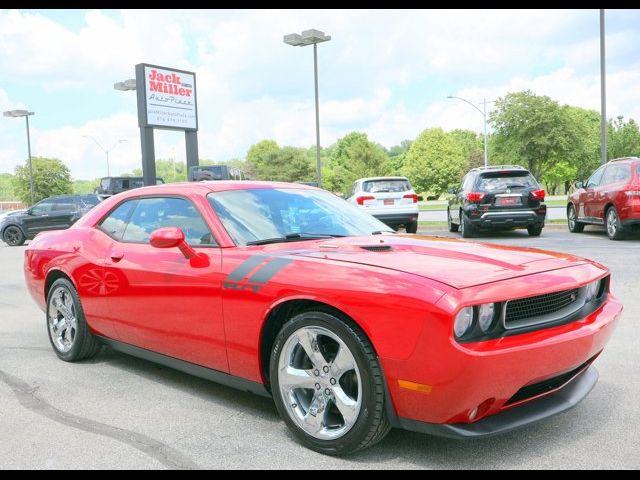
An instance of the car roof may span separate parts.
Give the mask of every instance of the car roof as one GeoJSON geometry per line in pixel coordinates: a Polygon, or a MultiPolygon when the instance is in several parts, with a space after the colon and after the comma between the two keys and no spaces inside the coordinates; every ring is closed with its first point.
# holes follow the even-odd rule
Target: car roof
{"type": "Polygon", "coordinates": [[[640,161],[640,157],[620,157],[622,158],[613,159],[608,162],[609,163],[634,163],[638,161],[640,161]]]}
{"type": "Polygon", "coordinates": [[[245,180],[240,181],[208,180],[209,181],[189,182],[181,182],[141,187],[123,192],[119,195],[130,197],[144,195],[182,193],[202,193],[217,192],[233,190],[262,189],[289,188],[315,190],[323,190],[316,187],[301,184],[282,182],[257,181],[245,180]]]}
{"type": "Polygon", "coordinates": [[[374,181],[395,180],[405,180],[409,181],[407,177],[399,176],[385,176],[381,177],[369,177],[358,179],[357,181],[363,182],[368,181],[374,181]]]}

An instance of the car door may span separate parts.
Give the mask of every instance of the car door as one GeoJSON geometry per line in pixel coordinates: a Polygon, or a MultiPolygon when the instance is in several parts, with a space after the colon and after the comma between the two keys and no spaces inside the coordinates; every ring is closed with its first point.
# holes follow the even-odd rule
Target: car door
{"type": "Polygon", "coordinates": [[[51,228],[56,230],[69,228],[79,217],[79,208],[75,201],[75,199],[70,197],[63,197],[54,199],[53,206],[49,215],[49,224],[51,228]]]}
{"type": "Polygon", "coordinates": [[[228,371],[221,299],[222,276],[221,271],[221,253],[209,228],[192,202],[185,197],[167,196],[163,197],[144,197],[127,201],[130,207],[122,206],[125,212],[112,222],[103,222],[101,228],[113,238],[105,259],[106,271],[119,279],[126,286],[110,293],[110,317],[121,341],[149,350],[224,372],[228,371]],[[206,264],[195,265],[185,258],[178,248],[160,249],[152,247],[149,243],[150,234],[159,227],[180,227],[185,233],[186,241],[197,251],[207,256],[206,264]]]}
{"type": "Polygon", "coordinates": [[[45,199],[38,203],[28,210],[22,221],[27,236],[31,238],[41,231],[52,230],[50,216],[54,203],[54,199],[45,199]]]}
{"type": "Polygon", "coordinates": [[[591,221],[597,221],[597,218],[595,214],[596,208],[596,189],[599,187],[606,165],[601,167],[588,179],[584,188],[580,193],[578,199],[578,219],[585,219],[591,221]]]}
{"type": "Polygon", "coordinates": [[[615,204],[617,195],[631,179],[631,167],[629,164],[620,163],[608,165],[604,173],[600,184],[596,189],[594,208],[594,215],[598,218],[604,221],[605,215],[605,207],[609,204],[615,204]]]}

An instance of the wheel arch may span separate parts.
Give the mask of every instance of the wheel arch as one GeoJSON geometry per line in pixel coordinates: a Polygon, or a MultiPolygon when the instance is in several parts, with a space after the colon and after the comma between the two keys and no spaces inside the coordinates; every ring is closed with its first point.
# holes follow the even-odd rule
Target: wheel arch
{"type": "Polygon", "coordinates": [[[10,223],[9,223],[3,227],[1,232],[0,233],[1,237],[4,238],[4,234],[7,229],[11,227],[17,227],[21,231],[25,238],[25,239],[29,239],[25,231],[22,226],[18,223],[14,222],[10,223]]]}
{"type": "Polygon", "coordinates": [[[259,351],[260,369],[264,385],[270,390],[270,383],[269,374],[271,354],[272,348],[278,333],[284,324],[294,316],[302,312],[313,310],[325,312],[335,316],[345,323],[351,323],[359,328],[363,333],[371,345],[377,356],[377,351],[371,337],[363,325],[341,309],[321,300],[306,298],[293,298],[282,301],[271,308],[265,317],[262,326],[260,334],[259,351]]]}
{"type": "Polygon", "coordinates": [[[71,282],[77,292],[77,288],[72,278],[60,269],[52,269],[46,274],[44,289],[45,303],[48,299],[49,292],[54,282],[59,279],[63,278],[71,282]]]}

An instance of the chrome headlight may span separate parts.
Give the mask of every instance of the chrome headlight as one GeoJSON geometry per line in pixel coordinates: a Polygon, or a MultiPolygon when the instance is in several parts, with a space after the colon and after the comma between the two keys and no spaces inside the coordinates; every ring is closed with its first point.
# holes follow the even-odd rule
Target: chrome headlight
{"type": "Polygon", "coordinates": [[[491,326],[493,322],[495,311],[495,303],[490,303],[478,306],[478,322],[480,329],[483,333],[487,332],[491,326]]]}
{"type": "Polygon", "coordinates": [[[456,337],[459,338],[463,337],[470,329],[473,323],[474,311],[474,307],[464,307],[458,314],[455,319],[454,326],[454,332],[456,337]]]}

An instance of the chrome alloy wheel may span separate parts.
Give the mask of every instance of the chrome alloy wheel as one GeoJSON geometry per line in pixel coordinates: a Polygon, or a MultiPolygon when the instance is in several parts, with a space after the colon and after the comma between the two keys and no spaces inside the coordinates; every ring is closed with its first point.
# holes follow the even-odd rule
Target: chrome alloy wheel
{"type": "Polygon", "coordinates": [[[292,334],[287,340],[281,352],[278,363],[278,386],[281,397],[288,414],[305,433],[321,440],[332,440],[342,437],[353,427],[359,416],[362,400],[362,385],[360,373],[354,356],[344,342],[335,334],[329,330],[321,327],[303,327],[292,334]]]}
{"type": "Polygon", "coordinates": [[[607,214],[607,220],[606,225],[608,234],[611,238],[615,237],[618,229],[618,218],[615,209],[610,208],[607,214]]]}
{"type": "Polygon", "coordinates": [[[78,326],[74,302],[70,292],[65,287],[57,287],[50,295],[48,319],[48,326],[52,340],[56,349],[62,353],[68,352],[73,346],[77,333],[78,326]]]}

